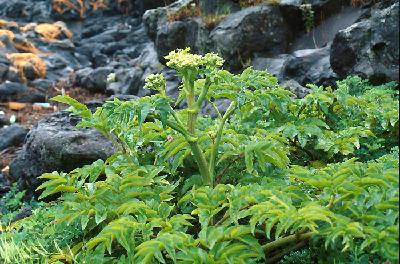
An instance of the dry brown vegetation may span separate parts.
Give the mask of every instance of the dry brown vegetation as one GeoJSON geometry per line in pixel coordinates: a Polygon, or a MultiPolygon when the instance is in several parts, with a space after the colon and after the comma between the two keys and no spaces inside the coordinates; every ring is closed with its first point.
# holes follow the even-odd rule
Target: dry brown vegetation
{"type": "Polygon", "coordinates": [[[197,5],[192,4],[194,5],[186,6],[176,11],[171,12],[167,10],[167,20],[170,22],[176,21],[180,21],[186,18],[191,17],[201,17],[207,29],[208,28],[213,28],[230,13],[216,14],[203,14],[201,8],[197,5]]]}
{"type": "Polygon", "coordinates": [[[257,5],[262,4],[279,4],[280,1],[278,0],[239,0],[239,2],[240,6],[245,7],[257,5]]]}

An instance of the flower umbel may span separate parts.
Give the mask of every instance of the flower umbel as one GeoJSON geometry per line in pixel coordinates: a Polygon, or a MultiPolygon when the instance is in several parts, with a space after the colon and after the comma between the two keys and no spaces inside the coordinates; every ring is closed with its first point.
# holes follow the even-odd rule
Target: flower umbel
{"type": "Polygon", "coordinates": [[[161,74],[152,74],[148,76],[145,81],[146,82],[144,87],[148,89],[155,90],[159,92],[160,92],[161,95],[166,95],[166,82],[165,77],[161,74]]]}
{"type": "Polygon", "coordinates": [[[166,65],[171,68],[176,69],[174,70],[180,71],[188,69],[193,69],[203,67],[209,68],[222,67],[224,60],[216,54],[212,53],[208,53],[204,56],[189,53],[190,47],[185,49],[179,49],[175,51],[172,51],[164,58],[168,61],[166,65]]]}

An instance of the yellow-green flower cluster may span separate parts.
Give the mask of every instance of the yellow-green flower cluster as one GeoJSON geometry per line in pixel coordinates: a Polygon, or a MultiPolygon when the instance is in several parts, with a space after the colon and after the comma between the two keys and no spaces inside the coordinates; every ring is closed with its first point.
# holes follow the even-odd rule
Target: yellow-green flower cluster
{"type": "Polygon", "coordinates": [[[167,94],[166,93],[166,81],[163,75],[161,73],[159,74],[152,74],[147,77],[145,81],[145,88],[158,91],[163,95],[167,94]]]}
{"type": "Polygon", "coordinates": [[[175,51],[172,51],[164,58],[168,61],[166,65],[171,68],[178,70],[178,71],[188,69],[193,69],[202,67],[213,68],[219,67],[223,65],[224,60],[216,54],[212,53],[208,53],[204,56],[189,53],[190,47],[185,49],[179,49],[175,51]]]}

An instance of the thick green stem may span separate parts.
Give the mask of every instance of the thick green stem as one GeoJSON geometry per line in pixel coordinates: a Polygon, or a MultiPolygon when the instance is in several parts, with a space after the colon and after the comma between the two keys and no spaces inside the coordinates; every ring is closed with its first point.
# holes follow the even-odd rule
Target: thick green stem
{"type": "Polygon", "coordinates": [[[188,107],[188,113],[187,130],[191,136],[196,140],[191,140],[188,142],[191,148],[193,154],[198,165],[201,176],[204,184],[209,184],[211,187],[213,184],[213,180],[211,176],[208,168],[208,164],[202,151],[198,143],[196,135],[196,127],[197,119],[199,108],[195,101],[194,80],[189,76],[184,76],[183,80],[185,88],[187,94],[186,98],[188,107]]]}
{"type": "Polygon", "coordinates": [[[195,101],[194,84],[192,80],[191,81],[189,76],[185,76],[183,79],[184,85],[186,89],[185,89],[187,94],[186,95],[187,104],[188,116],[187,126],[189,133],[194,134],[195,132],[195,128],[198,112],[198,110],[195,104],[195,101]]]}
{"type": "Polygon", "coordinates": [[[202,177],[203,181],[203,183],[207,184],[211,186],[213,185],[212,179],[209,172],[208,167],[208,165],[203,153],[199,146],[197,142],[189,142],[192,152],[195,158],[199,168],[199,171],[202,177]]]}
{"type": "Polygon", "coordinates": [[[210,82],[209,78],[206,78],[205,84],[197,100],[196,105],[197,103],[197,107],[199,110],[202,106],[202,104],[208,92],[209,88],[211,84],[211,80],[210,82]]]}
{"type": "Polygon", "coordinates": [[[296,234],[285,237],[266,244],[262,246],[263,250],[266,251],[270,251],[279,247],[287,244],[290,243],[303,240],[306,240],[310,238],[317,233],[315,232],[306,232],[308,233],[300,234],[296,234]]]}
{"type": "Polygon", "coordinates": [[[236,104],[235,102],[231,102],[231,103],[224,115],[218,128],[218,129],[215,141],[212,147],[211,155],[210,159],[209,168],[211,178],[214,179],[215,177],[215,165],[218,152],[218,150],[221,140],[223,129],[227,120],[232,114],[235,110],[236,104]]]}

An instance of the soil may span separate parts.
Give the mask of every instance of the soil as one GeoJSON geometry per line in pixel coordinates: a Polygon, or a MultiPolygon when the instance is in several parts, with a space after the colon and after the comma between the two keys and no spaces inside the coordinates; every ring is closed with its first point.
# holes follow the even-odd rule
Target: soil
{"type": "MultiPolygon", "coordinates": [[[[50,107],[46,108],[35,105],[32,103],[22,103],[26,106],[19,110],[14,110],[10,109],[8,104],[4,104],[0,105],[0,113],[2,110],[5,114],[7,121],[14,115],[16,121],[15,122],[29,129],[30,129],[46,116],[57,111],[68,108],[66,106],[55,102],[49,101],[50,107]]],[[[92,93],[84,89],[78,87],[68,88],[63,89],[66,94],[76,99],[81,102],[91,101],[92,100],[103,99],[107,97],[105,94],[97,93],[92,93]]],[[[1,151],[0,152],[0,169],[6,176],[8,173],[8,167],[10,163],[15,157],[22,146],[14,146],[1,151]]],[[[54,87],[49,93],[50,98],[58,94],[61,94],[61,89],[54,87]]]]}

